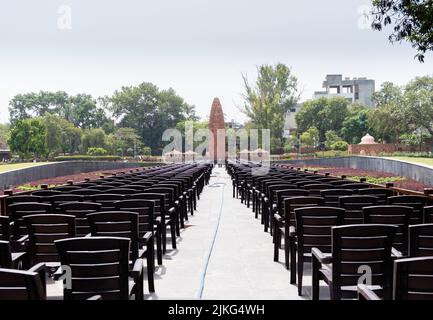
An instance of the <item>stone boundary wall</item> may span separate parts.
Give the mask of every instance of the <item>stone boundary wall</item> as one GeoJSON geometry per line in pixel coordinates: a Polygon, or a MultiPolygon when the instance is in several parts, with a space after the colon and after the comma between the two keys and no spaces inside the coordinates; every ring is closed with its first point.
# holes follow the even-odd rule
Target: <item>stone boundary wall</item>
{"type": "Polygon", "coordinates": [[[57,177],[102,170],[107,170],[124,169],[145,166],[155,166],[160,163],[148,163],[116,162],[86,161],[68,161],[66,162],[59,162],[27,168],[13,170],[8,172],[0,173],[0,189],[6,189],[12,186],[14,186],[37,180],[46,179],[57,177]]]}
{"type": "Polygon", "coordinates": [[[328,158],[324,158],[304,160],[291,160],[274,162],[281,164],[289,164],[295,166],[319,166],[342,167],[375,171],[380,172],[385,172],[408,178],[422,183],[428,186],[433,186],[433,167],[429,167],[421,164],[416,164],[403,161],[386,158],[377,157],[349,156],[350,157],[328,158]]]}

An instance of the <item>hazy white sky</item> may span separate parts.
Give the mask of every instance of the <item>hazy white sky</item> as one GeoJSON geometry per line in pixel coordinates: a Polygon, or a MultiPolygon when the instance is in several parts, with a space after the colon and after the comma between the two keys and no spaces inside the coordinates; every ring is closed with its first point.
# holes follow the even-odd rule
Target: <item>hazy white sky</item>
{"type": "Polygon", "coordinates": [[[173,87],[187,102],[196,105],[198,114],[204,118],[208,115],[213,98],[219,96],[228,119],[244,120],[236,106],[241,104],[242,82],[241,73],[246,73],[254,81],[256,65],[282,62],[292,67],[302,89],[302,101],[310,98],[313,92],[320,89],[326,73],[341,73],[345,76],[368,77],[376,80],[377,88],[384,80],[403,85],[415,76],[433,74],[433,54],[428,54],[423,65],[414,59],[415,51],[407,44],[389,44],[386,34],[362,28],[362,8],[369,4],[370,0],[314,0],[306,1],[284,0],[159,0],[155,1],[141,0],[105,1],[99,0],[22,0],[18,1],[2,0],[0,4],[0,122],[8,121],[8,101],[16,94],[44,90],[62,90],[72,94],[89,93],[96,97],[109,94],[123,85],[134,85],[145,81],[154,83],[161,88],[173,87]],[[72,29],[64,30],[58,28],[59,8],[65,4],[71,9],[72,29]]]}

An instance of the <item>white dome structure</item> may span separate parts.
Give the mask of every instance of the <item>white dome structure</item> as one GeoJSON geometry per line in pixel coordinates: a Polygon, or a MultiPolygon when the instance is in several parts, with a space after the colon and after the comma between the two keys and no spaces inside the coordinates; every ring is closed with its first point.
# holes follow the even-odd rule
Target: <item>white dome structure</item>
{"type": "Polygon", "coordinates": [[[373,137],[369,134],[367,133],[361,140],[361,141],[360,145],[377,144],[375,141],[374,137],[373,137]]]}

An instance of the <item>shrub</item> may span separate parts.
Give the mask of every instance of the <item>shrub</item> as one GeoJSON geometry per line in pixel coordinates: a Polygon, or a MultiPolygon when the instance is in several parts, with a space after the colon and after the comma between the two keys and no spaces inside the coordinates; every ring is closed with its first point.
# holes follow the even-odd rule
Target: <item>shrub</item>
{"type": "Polygon", "coordinates": [[[340,151],[347,151],[349,146],[349,144],[347,142],[343,141],[338,141],[334,143],[333,143],[331,147],[333,150],[340,151]]]}
{"type": "Polygon", "coordinates": [[[107,154],[107,150],[106,150],[103,148],[89,148],[87,151],[87,155],[92,156],[105,156],[107,154]]]}
{"type": "Polygon", "coordinates": [[[105,156],[107,154],[107,150],[103,149],[105,148],[96,147],[92,147],[88,149],[87,154],[87,155],[92,156],[105,156]]]}
{"type": "Polygon", "coordinates": [[[65,161],[118,161],[122,159],[120,156],[100,156],[80,155],[75,155],[73,156],[63,156],[57,157],[53,160],[60,162],[65,161]]]}

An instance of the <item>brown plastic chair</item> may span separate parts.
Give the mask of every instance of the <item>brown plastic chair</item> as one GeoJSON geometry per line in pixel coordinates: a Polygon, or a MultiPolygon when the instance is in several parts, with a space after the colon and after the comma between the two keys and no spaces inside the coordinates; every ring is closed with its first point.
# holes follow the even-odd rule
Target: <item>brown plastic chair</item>
{"type": "Polygon", "coordinates": [[[150,292],[155,292],[154,281],[155,262],[154,245],[154,238],[150,232],[146,233],[140,240],[138,229],[138,222],[139,220],[138,213],[125,211],[110,211],[88,214],[87,216],[89,223],[92,236],[97,237],[105,237],[113,236],[127,238],[131,240],[130,253],[132,261],[135,261],[139,258],[146,257],[147,263],[148,286],[150,292]],[[141,250],[142,243],[145,249],[141,250]]]}
{"type": "Polygon", "coordinates": [[[312,249],[313,264],[312,277],[312,296],[313,300],[319,300],[319,280],[324,280],[326,284],[330,287],[331,300],[340,300],[343,296],[355,297],[357,292],[357,285],[362,273],[368,267],[371,271],[371,284],[374,290],[382,291],[384,299],[391,300],[392,258],[391,254],[392,248],[392,242],[398,227],[390,225],[381,225],[365,224],[359,225],[338,226],[332,228],[332,253],[328,255],[315,248],[312,249]],[[321,267],[328,264],[327,268],[321,267]]]}
{"type": "MultiPolygon", "coordinates": [[[[315,247],[326,253],[331,253],[331,227],[335,226],[342,225],[344,217],[345,211],[344,209],[332,207],[324,207],[318,206],[316,207],[299,208],[294,210],[296,222],[296,236],[289,241],[290,245],[290,256],[293,261],[297,255],[298,290],[298,294],[302,296],[303,265],[305,261],[311,262],[311,249],[315,247]]],[[[296,264],[292,264],[290,271],[293,279],[294,276],[296,264]]]]}
{"type": "Polygon", "coordinates": [[[411,207],[390,205],[381,205],[383,206],[363,207],[364,224],[385,224],[394,225],[398,226],[393,242],[393,247],[399,251],[405,256],[407,255],[408,251],[408,229],[411,215],[412,217],[413,210],[411,207]]]}
{"type": "Polygon", "coordinates": [[[424,224],[420,225],[413,225],[409,226],[409,249],[408,256],[410,257],[433,256],[433,224],[424,224]]]}
{"type": "Polygon", "coordinates": [[[424,221],[423,214],[423,209],[427,202],[427,198],[423,196],[417,196],[406,195],[402,196],[394,196],[388,198],[388,204],[393,205],[409,206],[413,208],[413,214],[411,218],[410,224],[420,224],[424,221]]]}
{"type": "Polygon", "coordinates": [[[86,215],[90,213],[99,212],[101,211],[101,204],[97,203],[89,202],[72,202],[68,203],[64,203],[59,206],[60,210],[63,215],[70,215],[75,217],[76,231],[76,235],[79,237],[84,236],[90,233],[88,222],[86,215]]]}
{"type": "Polygon", "coordinates": [[[135,293],[135,300],[143,300],[143,259],[138,259],[133,262],[133,267],[130,271],[130,240],[126,238],[108,237],[87,237],[83,238],[75,238],[59,240],[55,242],[62,266],[69,266],[71,273],[71,287],[64,286],[64,300],[83,300],[95,295],[99,295],[105,300],[127,300],[135,293]],[[132,288],[129,287],[129,277],[133,277],[134,283],[132,288]]]}
{"type": "Polygon", "coordinates": [[[45,267],[43,264],[39,264],[26,271],[13,269],[0,269],[0,300],[46,300],[47,296],[46,294],[45,273],[45,267]]]}

